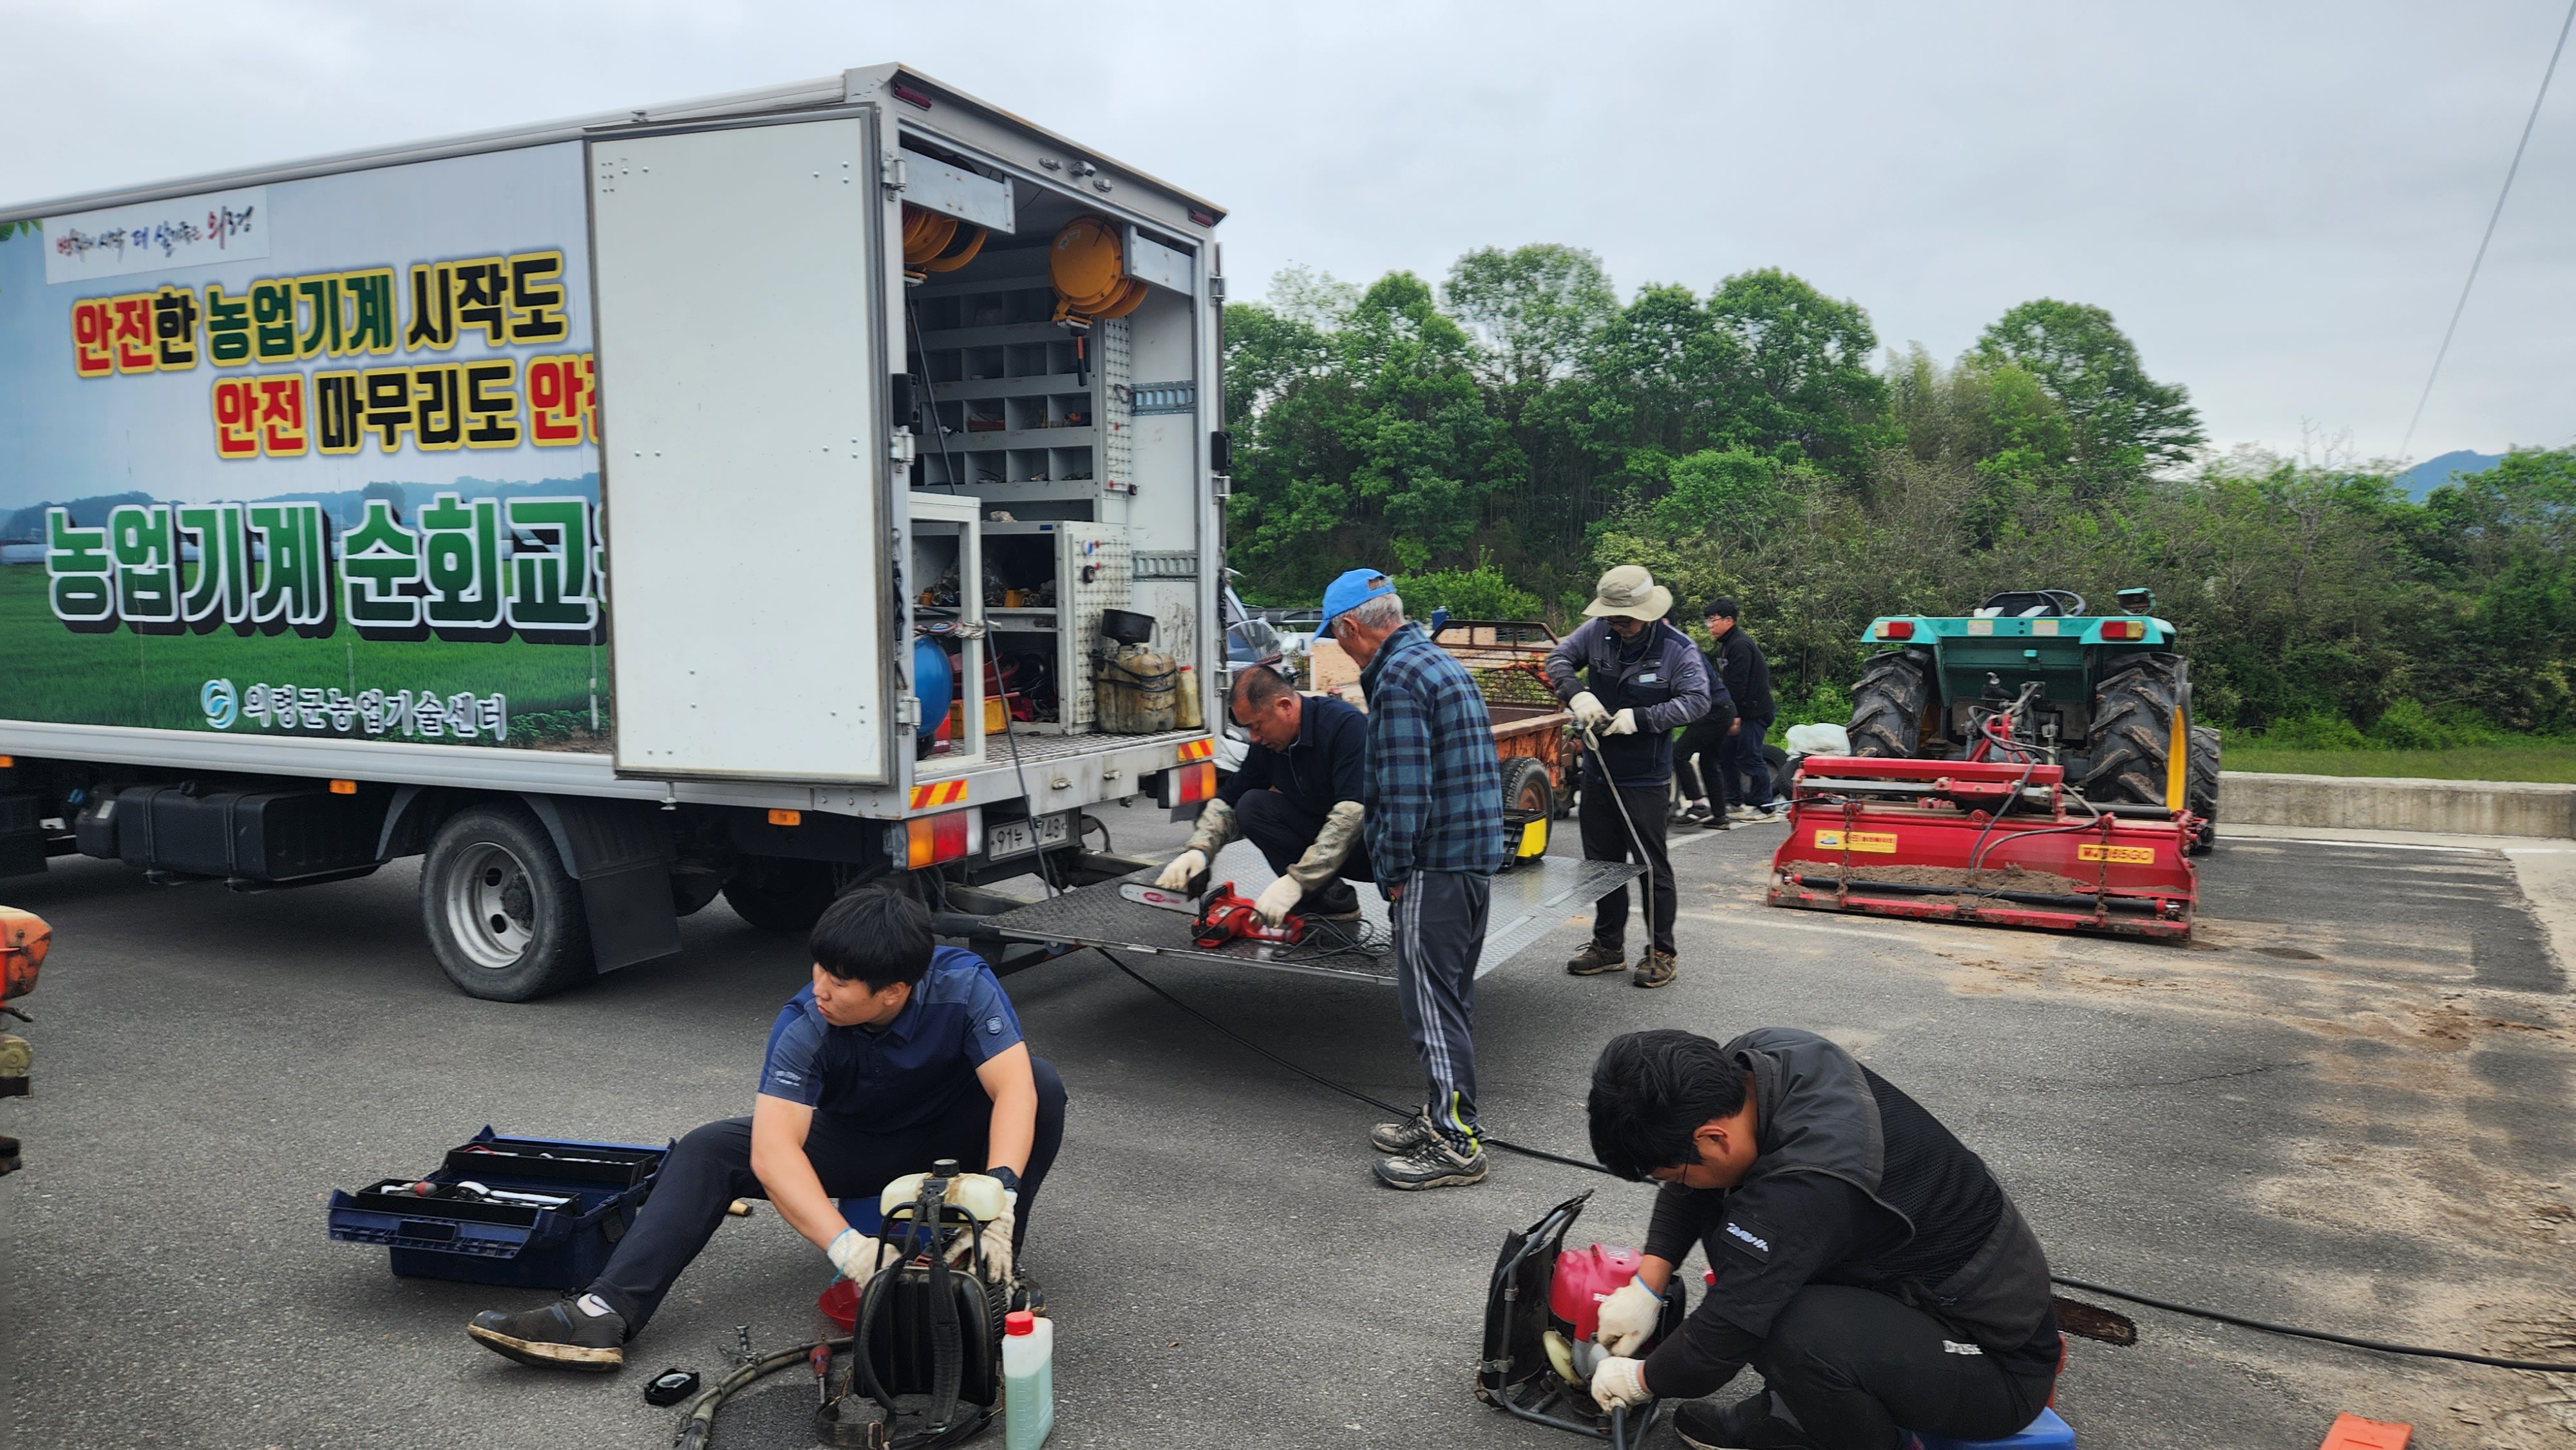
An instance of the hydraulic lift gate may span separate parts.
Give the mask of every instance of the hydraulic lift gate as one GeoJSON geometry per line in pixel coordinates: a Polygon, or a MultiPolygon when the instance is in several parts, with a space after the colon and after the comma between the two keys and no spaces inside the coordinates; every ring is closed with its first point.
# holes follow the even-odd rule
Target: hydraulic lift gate
{"type": "MultiPolygon", "coordinates": [[[[1323,924],[1303,944],[1283,946],[1236,941],[1210,951],[1194,945],[1189,916],[1128,901],[1119,894],[1120,880],[1079,887],[991,918],[991,925],[1004,939],[1096,947],[1222,965],[1304,973],[1392,985],[1395,979],[1386,903],[1373,887],[1361,886],[1362,923],[1323,924]],[[1334,926],[1362,926],[1356,947],[1333,934],[1334,926]]],[[[1475,974],[1481,978],[1567,918],[1643,871],[1637,864],[1541,856],[1493,877],[1485,940],[1475,974]]],[[[1240,842],[1228,846],[1213,864],[1212,882],[1234,881],[1240,891],[1253,895],[1275,878],[1255,848],[1240,842]]],[[[1155,873],[1149,869],[1125,878],[1125,883],[1148,883],[1155,873]]]]}
{"type": "Polygon", "coordinates": [[[891,778],[890,701],[901,692],[885,658],[887,537],[883,278],[872,262],[883,202],[869,118],[849,117],[593,141],[589,171],[598,310],[604,526],[608,541],[614,756],[617,770],[666,777],[881,783],[891,778]]]}

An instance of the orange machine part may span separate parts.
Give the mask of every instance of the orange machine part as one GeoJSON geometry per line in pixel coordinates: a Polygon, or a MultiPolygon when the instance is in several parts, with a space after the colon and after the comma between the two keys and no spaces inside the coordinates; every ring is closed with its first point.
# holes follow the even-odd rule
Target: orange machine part
{"type": "Polygon", "coordinates": [[[51,930],[48,924],[32,913],[16,908],[0,906],[0,985],[0,998],[14,998],[32,990],[36,983],[39,968],[50,948],[51,930]]]}

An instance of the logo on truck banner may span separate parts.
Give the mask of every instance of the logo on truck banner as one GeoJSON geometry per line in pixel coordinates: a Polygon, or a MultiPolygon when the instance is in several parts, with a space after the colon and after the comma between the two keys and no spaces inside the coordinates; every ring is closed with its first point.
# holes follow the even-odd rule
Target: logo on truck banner
{"type": "Polygon", "coordinates": [[[47,218],[0,234],[0,506],[0,654],[11,666],[0,717],[52,723],[534,748],[602,749],[607,728],[604,578],[585,181],[581,145],[566,143],[349,171],[47,218]]]}

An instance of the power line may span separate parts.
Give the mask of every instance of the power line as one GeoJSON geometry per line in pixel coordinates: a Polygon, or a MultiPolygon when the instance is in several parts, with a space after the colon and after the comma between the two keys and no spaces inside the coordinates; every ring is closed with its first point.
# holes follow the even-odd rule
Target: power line
{"type": "Polygon", "coordinates": [[[2576,0],[2571,0],[2571,4],[2503,184],[2433,365],[2401,445],[2400,458],[2411,458],[2411,441],[2434,386],[2495,230],[2569,35],[2570,27],[2576,27],[2576,0]]]}

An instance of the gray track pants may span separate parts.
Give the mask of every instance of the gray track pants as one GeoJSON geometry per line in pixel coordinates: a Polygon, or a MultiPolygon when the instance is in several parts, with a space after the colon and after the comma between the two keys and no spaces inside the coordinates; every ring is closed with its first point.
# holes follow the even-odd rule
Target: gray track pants
{"type": "Polygon", "coordinates": [[[1475,974],[1487,927],[1492,878],[1474,873],[1417,871],[1406,878],[1391,914],[1398,993],[1404,1021],[1428,1078],[1427,1112],[1456,1151],[1470,1155],[1479,1149],[1475,1096],[1473,1029],[1475,974]]]}

